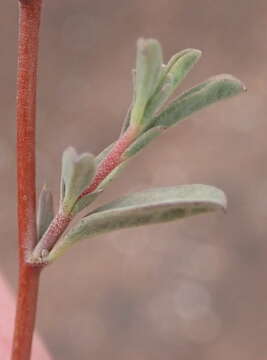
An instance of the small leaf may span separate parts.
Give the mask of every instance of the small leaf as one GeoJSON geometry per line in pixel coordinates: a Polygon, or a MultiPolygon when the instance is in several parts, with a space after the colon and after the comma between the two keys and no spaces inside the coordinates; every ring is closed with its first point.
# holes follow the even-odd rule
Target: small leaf
{"type": "Polygon", "coordinates": [[[65,235],[55,246],[51,251],[48,257],[48,261],[52,261],[62,254],[68,248],[78,241],[104,233],[125,228],[134,227],[149,224],[153,224],[171,221],[202,213],[226,208],[226,199],[224,193],[220,190],[211,186],[194,184],[196,185],[173,186],[173,187],[152,189],[129,195],[105,205],[97,209],[84,218],[65,235]]]}
{"type": "MultiPolygon", "coordinates": [[[[175,63],[188,54],[192,51],[194,52],[194,51],[198,52],[198,59],[201,55],[201,51],[197,49],[193,49],[189,48],[190,49],[184,49],[173,55],[168,62],[168,63],[165,68],[165,74],[169,72],[169,70],[173,67],[175,63]]],[[[163,79],[164,77],[164,73],[162,77],[163,79]]]]}
{"type": "Polygon", "coordinates": [[[201,55],[201,51],[194,49],[186,49],[173,56],[165,68],[163,77],[157,90],[150,100],[147,106],[145,113],[146,116],[152,115],[154,113],[161,107],[174,92],[199,59],[201,55]]]}
{"type": "Polygon", "coordinates": [[[38,239],[39,241],[47,229],[53,219],[54,215],[53,204],[53,199],[51,191],[46,188],[46,186],[44,186],[40,193],[38,206],[37,221],[37,233],[38,239]]]}
{"type": "Polygon", "coordinates": [[[200,84],[186,92],[180,97],[179,97],[164,111],[158,116],[154,118],[154,119],[150,126],[162,126],[167,128],[176,124],[180,120],[190,115],[194,112],[214,103],[238,94],[246,90],[243,84],[237,79],[230,75],[219,75],[208,79],[205,83],[200,84]]]}
{"type": "Polygon", "coordinates": [[[65,150],[63,154],[62,167],[62,180],[64,184],[64,197],[62,203],[62,208],[64,213],[66,214],[70,213],[73,207],[79,196],[91,182],[95,174],[96,167],[95,162],[94,156],[90,154],[86,153],[78,155],[75,149],[70,147],[65,150]]]}
{"type": "Polygon", "coordinates": [[[144,133],[139,136],[129,147],[122,155],[122,159],[124,160],[129,158],[135,155],[140,151],[147,145],[156,137],[160,135],[164,130],[164,128],[159,126],[150,129],[144,133]]]}
{"type": "Polygon", "coordinates": [[[135,125],[139,125],[142,121],[143,116],[146,105],[149,99],[157,88],[161,73],[162,61],[162,54],[161,47],[158,41],[153,39],[139,39],[137,45],[136,77],[135,86],[135,102],[133,108],[131,112],[131,124],[135,125]]]}

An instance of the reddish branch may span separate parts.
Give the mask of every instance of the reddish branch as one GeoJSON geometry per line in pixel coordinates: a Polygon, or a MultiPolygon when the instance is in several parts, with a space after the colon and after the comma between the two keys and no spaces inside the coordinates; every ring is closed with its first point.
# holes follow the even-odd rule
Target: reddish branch
{"type": "Polygon", "coordinates": [[[19,2],[19,23],[18,56],[17,95],[17,173],[18,195],[18,221],[19,243],[19,285],[17,301],[17,306],[14,337],[13,336],[12,360],[30,360],[32,338],[34,329],[38,289],[40,268],[29,266],[26,262],[26,257],[36,244],[36,224],[35,173],[35,124],[36,102],[36,82],[38,51],[38,45],[41,5],[42,0],[24,0],[19,2]]]}

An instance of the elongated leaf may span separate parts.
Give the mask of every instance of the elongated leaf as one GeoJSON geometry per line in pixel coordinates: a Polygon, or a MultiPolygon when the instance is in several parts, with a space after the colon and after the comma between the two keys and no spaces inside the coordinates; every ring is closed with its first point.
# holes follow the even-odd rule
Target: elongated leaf
{"type": "Polygon", "coordinates": [[[166,69],[166,73],[171,79],[173,87],[173,92],[179,86],[182,81],[191,70],[192,68],[197,62],[202,54],[200,50],[194,49],[187,49],[182,52],[183,53],[178,53],[178,55],[176,59],[175,60],[175,56],[171,59],[166,69]]]}
{"type": "Polygon", "coordinates": [[[147,145],[156,137],[160,135],[164,130],[164,128],[159,126],[150,129],[138,137],[136,141],[131,145],[129,147],[122,155],[122,159],[124,160],[136,155],[139,151],[140,151],[147,145]]]}
{"type": "Polygon", "coordinates": [[[131,114],[131,122],[133,125],[137,125],[141,123],[146,105],[149,99],[153,94],[157,87],[160,78],[162,63],[162,54],[161,47],[158,41],[153,39],[139,39],[137,45],[136,77],[135,88],[135,102],[131,114]]]}
{"type": "Polygon", "coordinates": [[[94,156],[90,154],[86,153],[79,155],[77,154],[75,148],[70,147],[65,150],[63,154],[62,169],[62,180],[64,183],[64,198],[62,204],[62,206],[64,213],[70,213],[73,207],[79,196],[83,191],[90,183],[94,176],[96,168],[94,156]]]}
{"type": "Polygon", "coordinates": [[[220,190],[211,186],[194,184],[196,185],[189,185],[152,189],[126,196],[118,200],[112,202],[99,208],[84,218],[57,243],[48,256],[48,261],[52,261],[64,252],[68,248],[78,241],[104,233],[125,228],[171,221],[206,212],[226,208],[226,199],[224,193],[220,190]]]}
{"type": "Polygon", "coordinates": [[[162,84],[165,77],[169,70],[177,60],[181,57],[186,53],[188,49],[184,49],[179,52],[173,55],[170,59],[167,64],[163,64],[162,66],[162,70],[160,76],[159,83],[158,87],[160,87],[162,84]]]}
{"type": "Polygon", "coordinates": [[[194,112],[221,100],[234,96],[246,90],[243,84],[237,79],[230,75],[226,75],[222,74],[211,78],[186,92],[180,97],[179,97],[164,111],[158,116],[154,118],[150,126],[158,126],[169,127],[174,125],[182,119],[190,115],[194,112]]]}
{"type": "Polygon", "coordinates": [[[45,232],[50,224],[54,216],[53,203],[53,199],[52,194],[50,190],[48,190],[46,186],[44,186],[40,193],[38,206],[37,221],[37,228],[38,240],[40,240],[42,236],[45,232]]]}
{"type": "Polygon", "coordinates": [[[196,49],[187,49],[173,56],[167,65],[164,71],[164,75],[159,85],[157,90],[150,100],[148,104],[144,115],[148,117],[157,111],[167,100],[174,92],[199,59],[201,55],[201,51],[196,49]]]}

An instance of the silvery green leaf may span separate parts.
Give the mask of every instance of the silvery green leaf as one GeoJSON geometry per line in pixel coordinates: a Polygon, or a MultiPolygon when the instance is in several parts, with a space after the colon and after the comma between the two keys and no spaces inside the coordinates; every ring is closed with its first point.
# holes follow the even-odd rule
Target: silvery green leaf
{"type": "Polygon", "coordinates": [[[95,210],[85,217],[62,238],[58,242],[51,251],[48,257],[48,261],[52,261],[62,254],[71,246],[78,241],[108,232],[116,230],[150,224],[161,223],[181,219],[190,216],[226,208],[226,198],[223,192],[215,187],[204,185],[194,184],[196,185],[188,185],[151,189],[141,192],[129,195],[105,205],[95,210]]]}
{"type": "Polygon", "coordinates": [[[131,112],[131,124],[135,125],[139,125],[142,121],[143,116],[146,105],[149,99],[153,94],[157,87],[160,78],[162,65],[162,54],[161,47],[158,41],[153,39],[139,39],[137,45],[136,77],[135,86],[135,102],[133,108],[131,112]]]}
{"type": "Polygon", "coordinates": [[[180,97],[179,97],[164,111],[161,114],[154,118],[150,126],[158,126],[169,127],[174,125],[182,119],[190,115],[194,112],[221,100],[225,99],[238,94],[246,90],[243,84],[237,79],[230,75],[226,75],[221,75],[215,76],[200,84],[186,92],[180,97]]]}
{"type": "Polygon", "coordinates": [[[164,130],[164,128],[159,126],[150,129],[145,132],[138,137],[127,149],[122,155],[122,159],[124,160],[129,158],[135,155],[140,151],[147,145],[156,137],[160,135],[164,130]]]}
{"type": "Polygon", "coordinates": [[[77,201],[73,207],[71,213],[73,216],[77,214],[83,210],[87,207],[93,202],[95,201],[97,197],[101,194],[103,190],[95,190],[94,192],[84,195],[80,198],[77,201]]]}
{"type": "Polygon", "coordinates": [[[40,193],[38,205],[37,220],[37,232],[38,240],[40,240],[50,224],[54,216],[53,203],[53,199],[51,191],[46,188],[46,186],[44,186],[40,193]]]}
{"type": "Polygon", "coordinates": [[[145,116],[151,115],[157,111],[168,99],[175,91],[189,72],[199,59],[201,55],[201,51],[196,49],[187,49],[173,56],[170,61],[165,68],[163,77],[159,85],[157,90],[150,100],[148,104],[145,112],[145,116]]]}
{"type": "Polygon", "coordinates": [[[163,64],[162,66],[162,70],[160,76],[158,88],[159,87],[161,86],[164,79],[169,70],[178,59],[186,54],[188,50],[192,50],[190,49],[184,49],[173,55],[168,62],[168,64],[167,65],[163,64]]]}
{"type": "Polygon", "coordinates": [[[63,154],[62,167],[62,180],[64,184],[64,197],[62,203],[62,208],[64,213],[70,213],[73,207],[79,196],[90,184],[95,174],[96,167],[95,163],[95,159],[93,155],[86,153],[78,155],[75,149],[70,147],[65,150],[63,154]]]}
{"type": "Polygon", "coordinates": [[[198,57],[201,56],[201,51],[196,49],[192,49],[190,48],[188,49],[184,49],[173,55],[168,62],[165,68],[165,73],[163,73],[163,77],[161,78],[164,78],[164,75],[168,73],[169,71],[177,62],[178,61],[188,54],[190,54],[192,50],[193,52],[195,51],[199,53],[198,56],[198,57]]]}

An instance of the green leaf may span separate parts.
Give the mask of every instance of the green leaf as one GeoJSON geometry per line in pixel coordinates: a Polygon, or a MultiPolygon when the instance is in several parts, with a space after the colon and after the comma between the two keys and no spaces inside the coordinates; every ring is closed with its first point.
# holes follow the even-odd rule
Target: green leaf
{"type": "MultiPolygon", "coordinates": [[[[173,55],[170,59],[165,67],[165,74],[169,72],[170,70],[177,62],[178,61],[188,54],[192,53],[190,52],[194,52],[198,53],[197,56],[197,61],[201,54],[202,53],[200,50],[196,49],[188,48],[189,49],[184,49],[173,55]]],[[[164,77],[164,73],[163,75],[162,79],[164,77]]]]}
{"type": "Polygon", "coordinates": [[[105,205],[97,209],[84,218],[65,235],[55,246],[51,251],[48,257],[48,261],[52,261],[59,256],[75,243],[81,240],[115,230],[139,226],[147,224],[153,224],[166,222],[184,218],[190,216],[226,208],[226,199],[224,193],[220,190],[211,186],[194,184],[196,185],[187,185],[152,189],[129,195],[105,205]]]}
{"type": "Polygon", "coordinates": [[[96,167],[95,163],[95,159],[93,155],[85,153],[78,155],[75,149],[70,147],[65,150],[63,154],[62,165],[62,179],[64,191],[62,203],[62,208],[64,213],[66,214],[70,213],[73,207],[79,196],[90,184],[95,174],[96,167]]]}
{"type": "Polygon", "coordinates": [[[133,108],[131,112],[131,125],[139,125],[142,121],[143,116],[146,104],[157,88],[161,73],[162,63],[162,54],[161,47],[158,41],[153,39],[139,39],[137,43],[136,77],[135,84],[135,102],[133,108]]]}
{"type": "Polygon", "coordinates": [[[150,126],[158,126],[169,127],[174,125],[182,119],[190,115],[194,112],[221,100],[234,96],[246,90],[243,84],[237,79],[230,75],[224,74],[215,76],[200,84],[186,92],[175,100],[169,107],[158,116],[154,118],[154,119],[150,126]]]}
{"type": "Polygon", "coordinates": [[[161,108],[161,107],[175,91],[182,81],[190,71],[199,59],[201,55],[201,51],[196,49],[186,49],[173,56],[165,68],[163,77],[159,85],[157,90],[150,100],[148,104],[145,112],[145,116],[149,117],[151,115],[161,108]]]}
{"type": "Polygon", "coordinates": [[[140,151],[147,145],[156,137],[160,135],[164,130],[164,128],[159,126],[150,129],[144,133],[139,136],[129,147],[122,155],[122,159],[125,160],[133,156],[134,156],[140,151]]]}
{"type": "Polygon", "coordinates": [[[51,191],[46,188],[46,186],[44,186],[40,193],[38,205],[37,220],[37,233],[38,239],[39,241],[49,226],[54,217],[53,202],[53,197],[51,191]]]}

